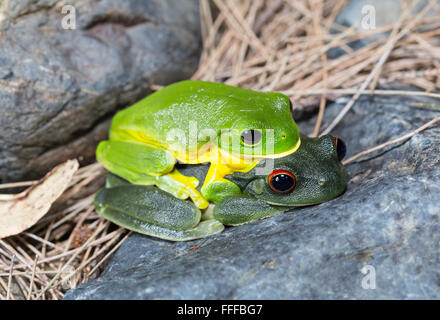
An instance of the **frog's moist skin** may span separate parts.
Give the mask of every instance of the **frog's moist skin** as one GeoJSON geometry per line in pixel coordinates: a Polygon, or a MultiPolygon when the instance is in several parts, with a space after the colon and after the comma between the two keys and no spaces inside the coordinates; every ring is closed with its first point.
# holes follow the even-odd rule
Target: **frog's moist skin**
{"type": "MultiPolygon", "coordinates": [[[[302,144],[298,151],[288,156],[274,160],[274,168],[269,175],[261,176],[256,174],[257,167],[246,173],[237,172],[226,177],[240,187],[241,193],[225,197],[211,209],[211,207],[203,213],[190,201],[180,200],[153,186],[145,186],[133,185],[115,176],[109,176],[107,188],[100,191],[95,198],[95,205],[98,212],[103,216],[119,225],[143,234],[174,241],[183,241],[201,238],[222,232],[225,225],[238,225],[269,217],[288,210],[293,207],[316,204],[331,200],[345,191],[349,176],[340,161],[345,154],[345,146],[342,141],[330,135],[319,138],[309,138],[301,136],[302,144]]],[[[203,165],[181,167],[182,173],[192,175],[202,180],[207,171],[207,166],[203,165]]],[[[265,166],[264,160],[258,165],[265,166]]]]}
{"type": "Polygon", "coordinates": [[[135,184],[146,185],[154,185],[180,199],[191,198],[198,208],[203,209],[209,205],[209,201],[220,202],[225,196],[240,193],[240,188],[224,177],[235,172],[248,172],[264,158],[281,158],[293,153],[299,148],[301,142],[298,130],[290,111],[290,101],[287,96],[279,93],[262,93],[217,83],[187,80],[170,85],[154,93],[130,107],[116,114],[112,121],[109,140],[100,143],[96,152],[98,161],[109,171],[135,184]],[[197,189],[199,181],[193,177],[184,176],[174,168],[176,161],[191,164],[210,162],[211,166],[207,174],[200,193],[197,189]],[[231,163],[231,159],[237,160],[231,163]]]}

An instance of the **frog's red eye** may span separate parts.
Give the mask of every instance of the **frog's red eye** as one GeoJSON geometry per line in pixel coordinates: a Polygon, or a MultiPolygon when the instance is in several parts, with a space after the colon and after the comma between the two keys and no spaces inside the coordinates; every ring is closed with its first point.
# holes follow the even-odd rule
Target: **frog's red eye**
{"type": "Polygon", "coordinates": [[[296,179],[294,174],[286,170],[282,170],[281,169],[277,170],[274,170],[269,176],[268,180],[270,188],[275,192],[280,193],[290,193],[295,187],[296,183],[296,179]]]}
{"type": "Polygon", "coordinates": [[[339,162],[340,161],[345,157],[346,153],[346,145],[343,140],[335,136],[334,137],[335,147],[338,158],[339,162]]]}

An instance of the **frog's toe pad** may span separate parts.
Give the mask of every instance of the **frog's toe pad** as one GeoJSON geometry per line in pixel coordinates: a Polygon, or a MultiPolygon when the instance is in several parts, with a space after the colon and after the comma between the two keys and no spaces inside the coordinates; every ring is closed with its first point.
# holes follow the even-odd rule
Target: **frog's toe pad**
{"type": "Polygon", "coordinates": [[[240,194],[241,192],[240,188],[235,184],[227,180],[220,180],[218,181],[212,182],[202,187],[201,192],[204,197],[208,200],[216,203],[222,201],[225,197],[236,194],[240,194]]]}

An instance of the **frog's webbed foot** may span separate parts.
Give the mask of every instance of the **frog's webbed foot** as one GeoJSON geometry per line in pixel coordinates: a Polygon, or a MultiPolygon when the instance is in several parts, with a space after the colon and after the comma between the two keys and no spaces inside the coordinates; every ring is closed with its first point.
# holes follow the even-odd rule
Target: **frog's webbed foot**
{"type": "Polygon", "coordinates": [[[190,177],[182,175],[176,168],[170,173],[158,176],[153,176],[142,174],[132,174],[129,180],[131,183],[139,185],[156,185],[160,189],[169,193],[180,200],[184,200],[190,198],[199,209],[204,209],[208,207],[209,203],[201,194],[197,189],[199,182],[195,177],[190,177]]]}
{"type": "Polygon", "coordinates": [[[156,177],[156,185],[161,189],[172,194],[175,197],[183,200],[189,197],[199,209],[204,209],[208,207],[209,203],[200,193],[196,188],[199,184],[199,180],[194,177],[188,177],[183,175],[175,168],[171,173],[157,177],[156,177]]]}
{"type": "Polygon", "coordinates": [[[289,210],[289,207],[280,207],[271,205],[264,201],[247,195],[234,195],[225,198],[222,202],[218,203],[214,208],[214,218],[225,225],[238,225],[247,223],[252,221],[266,218],[289,210]]]}
{"type": "Polygon", "coordinates": [[[199,209],[205,209],[210,203],[196,190],[199,182],[196,178],[184,176],[175,169],[173,169],[176,160],[172,154],[167,150],[146,144],[118,141],[104,141],[99,144],[97,151],[97,158],[102,165],[108,170],[112,172],[134,184],[143,185],[154,185],[180,199],[186,199],[190,197],[199,209]],[[126,150],[130,150],[129,154],[126,150]]]}
{"type": "Polygon", "coordinates": [[[184,241],[197,239],[220,233],[224,228],[223,224],[213,219],[201,221],[201,212],[192,202],[180,200],[165,192],[164,192],[153,186],[144,186],[125,184],[121,181],[113,179],[108,185],[114,185],[114,187],[103,189],[98,192],[94,201],[96,211],[105,218],[125,228],[144,234],[163,239],[174,241],[184,241]]]}
{"type": "Polygon", "coordinates": [[[221,202],[225,197],[236,194],[240,194],[241,192],[240,188],[234,183],[226,179],[219,179],[214,181],[210,181],[206,183],[202,186],[201,191],[202,195],[207,199],[216,203],[221,202]]]}
{"type": "Polygon", "coordinates": [[[226,175],[231,174],[237,169],[243,169],[241,168],[235,168],[221,162],[220,155],[218,152],[217,156],[219,159],[214,158],[215,161],[211,163],[210,167],[205,178],[204,184],[201,188],[201,193],[207,200],[212,201],[216,203],[222,201],[225,197],[233,195],[241,194],[241,190],[239,186],[232,182],[224,178],[226,175]]]}

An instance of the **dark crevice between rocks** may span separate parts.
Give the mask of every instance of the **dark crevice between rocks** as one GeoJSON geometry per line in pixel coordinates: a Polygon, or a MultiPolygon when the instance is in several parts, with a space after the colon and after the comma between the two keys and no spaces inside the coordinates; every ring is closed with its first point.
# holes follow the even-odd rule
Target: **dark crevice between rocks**
{"type": "Polygon", "coordinates": [[[56,6],[57,3],[55,2],[56,3],[45,5],[43,5],[31,8],[18,13],[13,18],[15,21],[20,18],[24,16],[30,15],[42,12],[43,11],[49,11],[56,6]]]}
{"type": "Polygon", "coordinates": [[[147,23],[153,23],[153,21],[143,16],[137,15],[133,15],[125,12],[119,11],[110,11],[106,13],[101,15],[96,15],[82,30],[89,30],[100,25],[105,24],[117,24],[121,25],[125,27],[132,27],[140,24],[147,23]]]}
{"type": "Polygon", "coordinates": [[[41,177],[40,172],[35,172],[32,168],[37,167],[46,172],[61,162],[69,159],[76,158],[82,166],[90,164],[95,161],[95,151],[97,144],[101,141],[106,139],[111,122],[111,118],[114,113],[111,113],[111,115],[107,115],[101,118],[92,127],[87,130],[83,130],[76,132],[70,140],[46,150],[33,159],[29,161],[24,172],[25,176],[29,179],[36,179],[41,177]]]}
{"type": "Polygon", "coordinates": [[[47,148],[46,150],[38,154],[37,158],[43,156],[47,153],[49,153],[54,150],[60,148],[67,146],[65,145],[70,145],[74,143],[79,140],[83,139],[88,136],[92,135],[98,128],[106,123],[110,124],[111,120],[117,111],[123,108],[119,107],[112,112],[106,114],[99,118],[88,128],[75,131],[69,139],[58,144],[50,146],[46,146],[47,148]]]}

